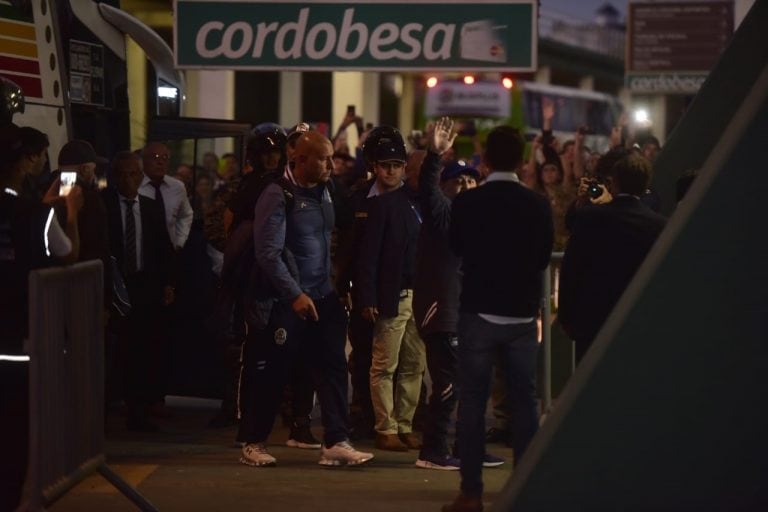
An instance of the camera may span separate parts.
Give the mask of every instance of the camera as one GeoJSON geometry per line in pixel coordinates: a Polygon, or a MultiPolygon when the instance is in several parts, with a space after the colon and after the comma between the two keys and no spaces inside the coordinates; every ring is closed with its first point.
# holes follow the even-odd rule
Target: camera
{"type": "Polygon", "coordinates": [[[591,199],[596,199],[602,195],[604,189],[602,183],[597,179],[593,178],[588,180],[587,185],[587,194],[591,199]]]}

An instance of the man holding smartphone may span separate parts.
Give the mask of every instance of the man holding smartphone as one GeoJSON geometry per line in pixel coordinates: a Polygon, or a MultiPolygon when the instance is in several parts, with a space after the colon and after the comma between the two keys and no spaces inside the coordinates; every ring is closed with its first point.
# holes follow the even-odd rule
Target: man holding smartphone
{"type": "MultiPolygon", "coordinates": [[[[74,183],[82,188],[83,202],[83,207],[78,219],[78,225],[80,236],[80,253],[77,261],[83,261],[97,259],[102,261],[104,272],[104,301],[105,309],[111,305],[112,280],[107,221],[107,213],[96,183],[96,170],[98,165],[108,163],[106,159],[96,154],[92,145],[88,141],[75,139],[64,145],[58,154],[58,167],[60,183],[64,188],[60,188],[60,196],[66,191],[65,179],[71,182],[74,176],[74,183]]],[[[59,221],[63,222],[65,215],[64,208],[58,207],[57,214],[59,221]]]]}

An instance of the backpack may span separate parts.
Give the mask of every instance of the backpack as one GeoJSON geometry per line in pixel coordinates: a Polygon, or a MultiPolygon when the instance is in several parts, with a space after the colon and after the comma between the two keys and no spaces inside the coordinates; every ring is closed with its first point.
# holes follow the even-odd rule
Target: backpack
{"type": "MultiPolygon", "coordinates": [[[[235,304],[240,303],[249,326],[259,329],[265,327],[276,299],[276,293],[269,279],[256,262],[254,251],[253,220],[242,220],[235,226],[227,240],[222,270],[219,303],[222,313],[228,318],[235,304]]],[[[281,187],[285,198],[286,214],[292,211],[294,204],[293,185],[282,176],[266,175],[260,179],[255,196],[257,200],[269,184],[276,183],[281,187]]],[[[298,271],[295,261],[289,249],[283,248],[282,258],[292,276],[298,280],[298,271]]]]}

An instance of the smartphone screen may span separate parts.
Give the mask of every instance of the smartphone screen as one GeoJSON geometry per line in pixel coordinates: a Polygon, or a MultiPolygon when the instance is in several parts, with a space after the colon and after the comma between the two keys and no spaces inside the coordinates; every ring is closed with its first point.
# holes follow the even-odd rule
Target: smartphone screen
{"type": "Polygon", "coordinates": [[[77,178],[77,172],[62,172],[60,177],[60,181],[59,196],[67,196],[76,182],[77,178]]]}

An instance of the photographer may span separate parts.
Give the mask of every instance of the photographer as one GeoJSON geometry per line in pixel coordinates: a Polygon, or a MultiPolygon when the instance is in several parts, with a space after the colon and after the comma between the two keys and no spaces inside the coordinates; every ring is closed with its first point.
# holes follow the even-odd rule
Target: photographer
{"type": "Polygon", "coordinates": [[[559,319],[565,330],[576,343],[576,360],[581,360],[607,317],[624,291],[665,225],[665,219],[652,211],[641,202],[640,198],[646,189],[650,173],[650,163],[640,156],[625,150],[613,149],[597,165],[601,182],[582,180],[576,207],[569,212],[568,223],[571,233],[563,259],[560,284],[559,319]],[[587,195],[591,189],[594,197],[587,195]]]}

